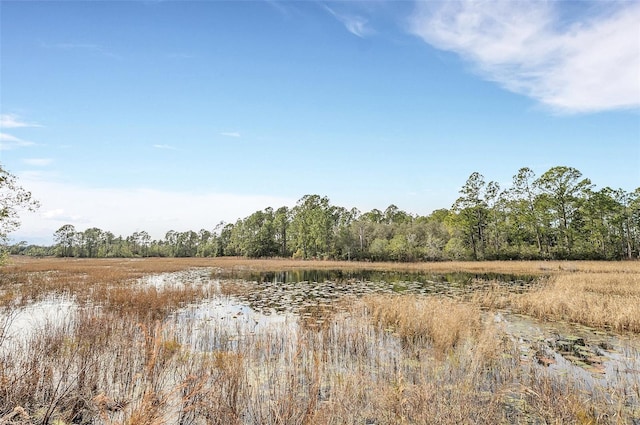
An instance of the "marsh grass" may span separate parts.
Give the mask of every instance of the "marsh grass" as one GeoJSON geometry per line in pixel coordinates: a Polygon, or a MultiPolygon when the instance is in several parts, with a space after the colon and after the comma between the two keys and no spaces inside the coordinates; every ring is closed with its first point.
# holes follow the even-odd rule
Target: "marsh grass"
{"type": "Polygon", "coordinates": [[[581,273],[577,274],[557,276],[544,287],[514,299],[513,306],[518,310],[524,313],[547,320],[564,320],[601,328],[611,329],[620,332],[629,332],[640,333],[640,275],[620,273],[611,273],[607,274],[597,273],[581,273]]]}
{"type": "Polygon", "coordinates": [[[374,296],[364,298],[365,304],[370,308],[373,319],[387,330],[397,333],[404,344],[416,346],[428,345],[444,355],[450,353],[455,347],[466,339],[477,339],[483,328],[479,309],[442,297],[432,297],[426,298],[411,296],[374,296]]]}
{"type": "Polygon", "coordinates": [[[379,270],[384,271],[449,272],[462,271],[480,273],[496,273],[534,275],[563,274],[580,272],[593,273],[625,273],[640,274],[640,261],[611,262],[599,261],[498,261],[466,262],[462,261],[407,263],[384,263],[304,260],[276,259],[251,259],[231,257],[205,258],[84,259],[76,259],[48,257],[39,259],[21,256],[11,256],[7,264],[0,269],[0,287],[12,280],[23,281],[33,274],[64,274],[67,280],[78,281],[72,277],[84,276],[91,281],[97,277],[100,283],[117,280],[130,279],[150,274],[174,272],[192,268],[200,268],[204,267],[228,271],[265,271],[312,270],[379,270]]]}
{"type": "MultiPolygon", "coordinates": [[[[239,334],[239,330],[212,319],[209,324],[180,322],[174,313],[187,304],[211,295],[205,287],[190,283],[160,288],[141,285],[136,279],[151,273],[173,272],[194,267],[293,267],[301,262],[260,262],[221,260],[160,261],[156,260],[63,260],[45,259],[18,262],[0,271],[0,291],[5,294],[4,313],[20,307],[15,299],[38,300],[53,292],[75,297],[82,307],[70,319],[60,323],[48,323],[22,338],[7,335],[0,342],[0,423],[7,424],[213,424],[487,424],[513,423],[626,424],[640,419],[638,381],[614,383],[608,388],[587,388],[576,376],[561,376],[520,358],[517,345],[480,306],[498,298],[485,294],[485,300],[463,301],[429,296],[373,295],[349,302],[349,306],[328,316],[321,326],[308,326],[301,320],[286,326],[239,334]]],[[[589,270],[559,272],[556,291],[580,288],[578,292],[603,297],[635,298],[637,277],[634,271],[589,270]],[[630,279],[627,286],[616,283],[624,277],[630,279]],[[589,275],[595,280],[578,285],[589,275]],[[597,280],[606,278],[611,282],[600,285],[597,280]]],[[[503,295],[505,304],[514,305],[537,292],[503,295]]],[[[2,314],[0,322],[10,320],[11,314],[2,314]]],[[[632,362],[630,370],[640,367],[632,362]]]]}
{"type": "Polygon", "coordinates": [[[556,275],[551,277],[529,291],[519,294],[509,292],[499,285],[494,285],[487,291],[477,293],[471,298],[478,304],[488,308],[507,308],[515,312],[529,315],[545,321],[568,321],[602,329],[624,332],[640,333],[640,274],[624,272],[578,272],[576,273],[556,275]]]}
{"type": "Polygon", "coordinates": [[[128,287],[100,288],[93,295],[96,300],[108,309],[123,315],[133,314],[141,318],[149,318],[152,320],[161,320],[171,312],[190,303],[203,298],[207,293],[207,289],[189,285],[180,288],[170,287],[160,289],[153,287],[128,287]]]}

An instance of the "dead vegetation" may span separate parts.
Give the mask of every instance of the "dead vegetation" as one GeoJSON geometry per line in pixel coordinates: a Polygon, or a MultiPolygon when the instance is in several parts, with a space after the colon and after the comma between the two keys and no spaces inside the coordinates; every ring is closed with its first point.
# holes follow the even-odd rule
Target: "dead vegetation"
{"type": "Polygon", "coordinates": [[[502,286],[494,285],[488,291],[475,294],[473,298],[478,304],[490,308],[501,308],[528,315],[547,321],[566,321],[618,332],[640,333],[640,274],[627,272],[594,272],[581,272],[555,275],[543,281],[541,285],[520,294],[508,293],[502,286]]]}
{"type": "MultiPolygon", "coordinates": [[[[581,314],[584,322],[638,332],[633,323],[638,320],[639,272],[636,263],[622,263],[619,273],[609,263],[560,264],[546,284],[520,294],[504,293],[495,287],[467,301],[431,296],[370,295],[352,303],[340,313],[333,314],[321,327],[313,328],[299,323],[242,334],[216,320],[193,322],[187,327],[173,315],[181,306],[212,296],[211,289],[193,282],[159,288],[135,281],[146,274],[172,272],[193,268],[278,270],[302,266],[312,268],[353,267],[352,263],[191,259],[107,260],[17,259],[0,271],[0,288],[3,310],[0,327],[10,328],[11,312],[19,311],[21,306],[59,292],[75,300],[80,308],[61,323],[50,322],[28,333],[0,333],[0,424],[276,424],[502,424],[533,423],[614,424],[635,423],[640,417],[638,380],[604,388],[586,390],[580,380],[556,375],[520,357],[517,346],[480,306],[506,307],[551,320],[581,314]]],[[[409,266],[422,270],[449,270],[496,271],[487,263],[451,263],[409,266]]],[[[504,263],[498,271],[529,273],[540,268],[540,263],[504,263]]],[[[366,264],[377,269],[388,265],[366,264]]]]}
{"type": "Polygon", "coordinates": [[[388,270],[434,272],[452,272],[461,271],[483,273],[525,274],[530,275],[564,274],[577,272],[622,273],[640,274],[640,261],[608,262],[604,261],[454,261],[407,263],[385,262],[359,262],[277,259],[251,259],[232,257],[202,258],[137,258],[85,259],[48,257],[44,258],[36,258],[14,255],[2,269],[2,275],[11,274],[47,272],[66,273],[70,275],[85,274],[91,276],[111,275],[110,280],[122,278],[138,277],[145,274],[170,272],[199,267],[208,267],[229,270],[278,271],[301,269],[325,270],[330,269],[355,270],[388,270]]]}

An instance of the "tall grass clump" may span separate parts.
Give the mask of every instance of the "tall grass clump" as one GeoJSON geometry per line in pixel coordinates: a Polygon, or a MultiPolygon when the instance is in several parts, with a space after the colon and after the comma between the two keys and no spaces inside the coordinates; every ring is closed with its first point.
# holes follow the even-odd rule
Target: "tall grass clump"
{"type": "Polygon", "coordinates": [[[577,273],[555,275],[541,281],[541,283],[530,290],[519,294],[507,292],[497,284],[489,290],[475,294],[472,298],[475,303],[488,308],[507,308],[515,312],[529,315],[542,320],[551,322],[561,320],[619,332],[640,333],[640,274],[620,272],[592,272],[588,273],[576,272],[577,273]]]}
{"type": "Polygon", "coordinates": [[[448,353],[464,340],[478,337],[483,327],[479,309],[471,305],[467,305],[450,299],[441,297],[391,296],[366,297],[364,302],[370,308],[372,317],[376,322],[398,334],[403,342],[410,345],[416,345],[428,343],[434,347],[437,352],[448,353]]]}

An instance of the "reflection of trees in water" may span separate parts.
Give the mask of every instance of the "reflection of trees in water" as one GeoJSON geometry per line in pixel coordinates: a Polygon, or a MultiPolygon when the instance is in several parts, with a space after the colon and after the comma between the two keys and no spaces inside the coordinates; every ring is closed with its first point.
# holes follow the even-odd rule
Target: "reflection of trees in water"
{"type": "Polygon", "coordinates": [[[396,293],[424,295],[445,295],[451,297],[461,297],[467,294],[484,290],[496,284],[507,287],[508,291],[520,291],[532,284],[534,277],[494,274],[457,273],[433,274],[375,271],[307,270],[296,270],[292,271],[266,272],[236,271],[232,279],[220,279],[220,292],[225,295],[231,295],[250,305],[252,309],[266,315],[274,313],[292,313],[298,316],[301,327],[312,329],[320,329],[338,312],[348,310],[349,302],[356,298],[371,294],[389,294],[396,293]]]}
{"type": "Polygon", "coordinates": [[[396,271],[362,270],[347,271],[343,270],[301,270],[258,272],[247,270],[236,270],[222,276],[229,277],[262,283],[282,283],[280,284],[307,282],[311,283],[334,282],[361,282],[382,283],[415,282],[427,284],[437,282],[444,282],[461,285],[478,280],[494,280],[504,282],[524,282],[529,283],[538,278],[537,276],[496,273],[478,273],[460,272],[438,273],[419,273],[396,271]]]}

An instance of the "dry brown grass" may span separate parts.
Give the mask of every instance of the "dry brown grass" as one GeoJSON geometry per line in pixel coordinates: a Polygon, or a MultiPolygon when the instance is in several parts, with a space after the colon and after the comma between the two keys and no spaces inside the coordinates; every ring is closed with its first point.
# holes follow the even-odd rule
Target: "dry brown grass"
{"type": "Polygon", "coordinates": [[[2,274],[33,272],[67,272],[71,274],[106,275],[113,273],[123,273],[129,277],[153,273],[173,272],[195,267],[211,267],[229,270],[281,271],[298,269],[337,270],[388,270],[426,272],[454,272],[497,273],[539,275],[581,272],[616,272],[640,274],[640,261],[609,262],[605,261],[492,261],[470,262],[459,261],[443,262],[399,263],[391,262],[361,262],[277,259],[250,259],[234,257],[208,258],[155,258],[133,259],[75,259],[48,257],[39,259],[21,256],[12,256],[7,265],[2,267],[2,274]]]}
{"type": "Polygon", "coordinates": [[[491,286],[488,290],[475,293],[470,298],[475,303],[489,309],[508,309],[516,313],[526,314],[545,321],[566,321],[618,332],[640,333],[640,274],[627,272],[600,272],[594,271],[555,275],[541,280],[540,284],[522,293],[508,292],[505,287],[497,284],[491,286]]]}
{"type": "Polygon", "coordinates": [[[59,258],[27,259],[20,257],[12,257],[10,264],[0,268],[0,307],[36,301],[50,294],[67,294],[73,296],[80,303],[86,302],[97,305],[101,305],[121,313],[137,313],[140,318],[148,317],[152,320],[164,317],[167,313],[181,306],[199,299],[206,295],[201,288],[186,283],[179,287],[168,287],[161,290],[154,287],[134,285],[135,280],[146,275],[184,270],[194,266],[190,263],[163,261],[156,259],[135,260],[127,259],[63,259],[59,258]]]}
{"type": "Polygon", "coordinates": [[[427,343],[434,347],[438,353],[447,354],[466,339],[476,340],[482,331],[482,321],[479,309],[447,298],[435,297],[424,298],[412,296],[371,296],[364,299],[365,304],[369,307],[374,320],[386,328],[395,331],[404,343],[410,345],[421,345],[427,343]]]}
{"type": "Polygon", "coordinates": [[[49,293],[66,293],[76,296],[79,300],[88,299],[120,310],[131,309],[150,312],[152,317],[158,317],[176,307],[197,299],[202,295],[195,287],[158,291],[148,288],[131,289],[127,286],[134,279],[148,274],[172,272],[198,267],[229,271],[279,271],[299,269],[388,270],[419,272],[443,272],[462,271],[480,273],[502,273],[552,276],[546,284],[526,294],[508,294],[501,290],[480,293],[475,296],[475,301],[486,307],[507,308],[545,320],[565,320],[622,331],[640,332],[639,292],[640,284],[640,261],[612,262],[578,261],[566,262],[517,261],[501,262],[377,263],[358,262],[309,261],[277,259],[209,258],[88,259],[78,259],[11,257],[9,264],[0,269],[0,305],[18,304],[38,299],[49,293]]]}
{"type": "Polygon", "coordinates": [[[133,314],[142,319],[147,318],[153,320],[160,320],[164,318],[173,311],[189,303],[202,299],[204,294],[202,288],[190,286],[176,288],[170,287],[159,289],[155,287],[132,287],[98,288],[92,295],[92,299],[96,302],[113,311],[123,315],[133,314]]]}
{"type": "MultiPolygon", "coordinates": [[[[582,419],[616,424],[615,417],[626,418],[608,404],[613,397],[625,397],[609,387],[606,399],[581,392],[569,379],[555,380],[520,362],[513,345],[492,322],[482,321],[477,307],[452,300],[415,300],[404,296],[392,297],[382,296],[355,303],[347,313],[339,315],[320,331],[299,329],[291,334],[272,331],[243,337],[236,344],[203,352],[195,351],[181,340],[184,330],[172,322],[137,323],[135,315],[94,309],[82,312],[68,328],[42,330],[9,355],[0,353],[0,381],[4,382],[0,396],[0,417],[11,414],[18,405],[25,408],[29,423],[55,424],[80,423],[146,425],[165,424],[350,424],[354,423],[399,424],[591,423],[582,419]],[[459,328],[456,339],[447,338],[440,322],[459,328]],[[429,317],[432,324],[426,328],[412,316],[429,317]]],[[[210,338],[228,339],[225,328],[215,326],[199,332],[211,332],[210,338]]]]}
{"type": "Polygon", "coordinates": [[[506,263],[387,264],[274,260],[210,259],[79,260],[14,258],[9,266],[0,269],[0,292],[5,306],[39,299],[51,292],[73,295],[83,308],[64,327],[46,326],[25,339],[0,340],[0,421],[22,407],[26,413],[9,417],[14,422],[34,423],[157,424],[397,424],[626,423],[640,416],[637,408],[632,419],[627,406],[640,395],[628,385],[607,387],[602,393],[586,390],[570,376],[551,376],[534,364],[522,364],[515,345],[492,320],[486,321],[477,304],[498,304],[553,320],[575,314],[592,323],[607,315],[621,318],[597,325],[631,330],[638,318],[640,268],[637,263],[506,263]],[[194,267],[218,268],[227,270],[358,269],[425,271],[455,271],[553,274],[549,281],[530,292],[509,295],[495,288],[473,303],[441,298],[405,296],[371,296],[353,303],[346,312],[333,314],[321,328],[310,328],[299,324],[285,331],[272,329],[240,337],[217,321],[194,323],[179,321],[169,313],[206,295],[198,285],[168,286],[161,290],[132,282],[145,274],[180,271],[194,267]],[[188,344],[196,335],[200,349],[188,344]]]}
{"type": "Polygon", "coordinates": [[[579,273],[575,274],[555,276],[544,285],[530,292],[513,296],[510,303],[511,308],[516,311],[549,321],[561,320],[579,323],[594,327],[610,329],[620,332],[629,332],[640,333],[640,275],[624,273],[579,273]]]}

